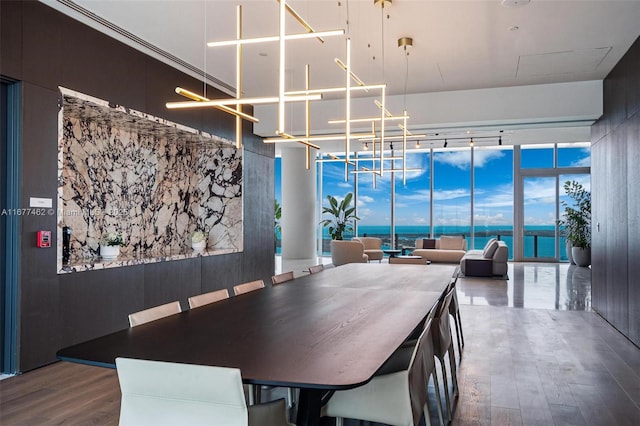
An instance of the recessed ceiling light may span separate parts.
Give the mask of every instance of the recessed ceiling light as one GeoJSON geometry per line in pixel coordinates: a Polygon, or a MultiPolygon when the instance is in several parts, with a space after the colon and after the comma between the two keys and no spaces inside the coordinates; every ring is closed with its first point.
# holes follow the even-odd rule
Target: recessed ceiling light
{"type": "Polygon", "coordinates": [[[267,57],[269,55],[265,52],[261,52],[260,51],[259,56],[263,57],[267,57]]]}
{"type": "Polygon", "coordinates": [[[509,7],[517,7],[524,6],[530,3],[530,0],[502,0],[501,2],[502,6],[509,7]]]}
{"type": "Polygon", "coordinates": [[[519,30],[519,26],[512,26],[507,29],[510,31],[517,31],[519,30]]]}

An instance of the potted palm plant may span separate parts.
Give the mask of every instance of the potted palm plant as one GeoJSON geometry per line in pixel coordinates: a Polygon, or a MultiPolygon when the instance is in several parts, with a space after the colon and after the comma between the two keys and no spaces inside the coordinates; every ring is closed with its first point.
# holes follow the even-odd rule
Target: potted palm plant
{"type": "Polygon", "coordinates": [[[353,232],[353,225],[358,218],[355,213],[355,206],[351,207],[351,202],[353,197],[353,193],[348,193],[343,200],[339,202],[335,197],[328,195],[329,206],[323,207],[322,215],[328,215],[331,217],[322,221],[323,226],[328,228],[329,235],[331,236],[332,240],[342,240],[345,232],[353,232]]]}
{"type": "Polygon", "coordinates": [[[590,264],[591,250],[591,201],[590,192],[585,189],[581,184],[575,181],[567,181],[564,185],[565,193],[574,201],[570,204],[563,200],[564,215],[560,222],[561,229],[567,240],[571,246],[571,256],[576,265],[581,266],[587,266],[590,264]]]}

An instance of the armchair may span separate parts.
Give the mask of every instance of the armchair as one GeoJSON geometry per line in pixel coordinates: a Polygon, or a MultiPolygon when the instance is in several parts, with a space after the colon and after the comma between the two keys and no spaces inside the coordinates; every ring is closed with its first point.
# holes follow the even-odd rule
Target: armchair
{"type": "Polygon", "coordinates": [[[356,240],[361,242],[364,246],[364,254],[368,255],[369,261],[374,260],[378,260],[380,263],[384,256],[382,248],[382,241],[380,238],[372,237],[355,237],[351,240],[356,240]]]}
{"type": "Polygon", "coordinates": [[[357,241],[335,240],[331,240],[331,251],[332,263],[336,266],[338,266],[349,263],[366,263],[369,258],[364,252],[364,246],[361,242],[357,241]]]}

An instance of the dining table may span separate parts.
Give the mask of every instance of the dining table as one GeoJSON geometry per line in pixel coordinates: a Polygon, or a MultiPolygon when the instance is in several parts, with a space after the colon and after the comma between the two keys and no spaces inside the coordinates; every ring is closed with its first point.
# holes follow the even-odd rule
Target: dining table
{"type": "Polygon", "coordinates": [[[56,355],[60,360],[112,368],[117,357],[125,357],[160,361],[239,368],[245,384],[300,388],[296,424],[300,426],[320,424],[322,397],[329,392],[353,388],[367,383],[384,363],[421,324],[440,298],[455,272],[455,265],[420,265],[368,264],[348,264],[300,277],[285,283],[250,292],[134,327],[125,329],[59,350],[56,355]]]}

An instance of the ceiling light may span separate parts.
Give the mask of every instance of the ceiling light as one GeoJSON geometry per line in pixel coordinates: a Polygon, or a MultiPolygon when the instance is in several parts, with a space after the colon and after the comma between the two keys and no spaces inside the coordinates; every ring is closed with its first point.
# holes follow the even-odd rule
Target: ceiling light
{"type": "Polygon", "coordinates": [[[402,47],[406,53],[407,49],[413,47],[413,39],[410,37],[402,37],[398,39],[397,44],[398,42],[398,47],[402,47]]]}
{"type": "Polygon", "coordinates": [[[369,150],[368,142],[365,142],[364,145],[364,150],[369,150]]]}
{"type": "Polygon", "coordinates": [[[391,6],[393,1],[391,0],[374,0],[374,4],[375,6],[379,6],[383,8],[388,7],[386,6],[391,6]]]}
{"type": "Polygon", "coordinates": [[[472,148],[474,146],[474,142],[472,137],[470,140],[470,143],[469,143],[472,148]]]}
{"type": "Polygon", "coordinates": [[[530,0],[501,0],[501,5],[505,7],[519,7],[527,5],[530,3],[530,0]]]}
{"type": "Polygon", "coordinates": [[[419,149],[421,147],[419,139],[416,143],[415,147],[417,148],[415,149],[419,149]]]}
{"type": "Polygon", "coordinates": [[[448,142],[446,138],[444,141],[444,146],[442,147],[447,148],[448,142]]]}

